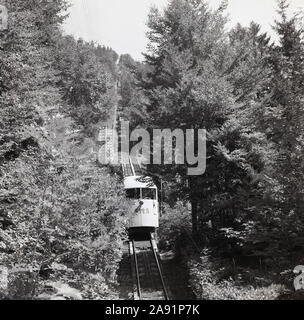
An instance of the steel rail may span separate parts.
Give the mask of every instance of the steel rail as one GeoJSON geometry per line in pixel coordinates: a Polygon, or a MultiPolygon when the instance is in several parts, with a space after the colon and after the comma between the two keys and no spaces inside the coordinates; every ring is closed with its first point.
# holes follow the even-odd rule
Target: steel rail
{"type": "Polygon", "coordinates": [[[167,291],[164,279],[162,272],[160,263],[158,258],[157,251],[157,246],[156,249],[154,245],[154,241],[151,235],[150,241],[151,247],[154,257],[155,260],[157,265],[159,275],[161,280],[163,292],[164,294],[165,300],[169,300],[169,296],[167,291]]]}
{"type": "Polygon", "coordinates": [[[134,256],[135,269],[136,279],[137,291],[139,300],[143,299],[142,298],[140,282],[139,270],[138,266],[138,262],[136,253],[136,249],[134,240],[132,240],[132,244],[134,256]]]}

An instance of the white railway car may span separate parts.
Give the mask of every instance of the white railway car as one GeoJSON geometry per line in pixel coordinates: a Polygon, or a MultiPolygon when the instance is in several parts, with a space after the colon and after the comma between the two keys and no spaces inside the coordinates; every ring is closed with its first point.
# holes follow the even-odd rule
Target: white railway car
{"type": "Polygon", "coordinates": [[[127,176],[124,180],[124,187],[126,191],[126,196],[133,201],[132,211],[132,215],[129,221],[129,232],[154,232],[159,226],[159,208],[158,195],[157,188],[153,181],[150,177],[136,176],[127,176]]]}

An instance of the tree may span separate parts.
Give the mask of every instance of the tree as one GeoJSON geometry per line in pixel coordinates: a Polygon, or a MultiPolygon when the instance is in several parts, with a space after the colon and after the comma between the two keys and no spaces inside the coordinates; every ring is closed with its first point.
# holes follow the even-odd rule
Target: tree
{"type": "Polygon", "coordinates": [[[116,102],[115,87],[116,89],[116,74],[111,74],[109,70],[109,64],[103,64],[101,53],[101,48],[97,47],[92,43],[86,43],[81,40],[76,41],[71,37],[64,37],[59,40],[56,55],[56,67],[60,72],[60,80],[59,84],[63,92],[64,98],[68,105],[67,109],[61,111],[73,118],[77,124],[82,126],[86,136],[95,137],[97,128],[99,123],[107,120],[107,117],[116,102]]]}
{"type": "Polygon", "coordinates": [[[303,122],[304,118],[303,99],[303,63],[304,59],[303,52],[303,30],[297,27],[296,16],[289,18],[287,16],[288,2],[284,0],[278,1],[280,20],[277,20],[274,28],[279,36],[280,42],[273,50],[270,62],[272,68],[271,89],[271,98],[267,106],[267,114],[265,118],[268,128],[267,135],[269,139],[275,147],[277,154],[273,179],[274,183],[272,195],[276,202],[275,208],[276,216],[280,221],[280,227],[281,231],[286,237],[285,242],[289,247],[289,252],[298,246],[298,238],[303,231],[303,163],[302,159],[303,151],[303,122]]]}
{"type": "MultiPolygon", "coordinates": [[[[209,211],[216,204],[220,206],[220,202],[235,199],[241,187],[251,188],[250,184],[255,174],[254,162],[259,159],[257,143],[263,144],[263,136],[253,131],[257,128],[248,122],[248,116],[256,111],[266,93],[269,70],[264,67],[267,63],[269,38],[264,34],[259,35],[260,27],[252,22],[249,29],[238,26],[228,35],[225,31],[226,18],[223,14],[225,3],[217,11],[212,12],[204,1],[172,1],[162,17],[156,9],[151,12],[149,23],[151,30],[149,34],[151,54],[146,56],[149,69],[141,82],[148,100],[147,109],[150,121],[147,125],[154,128],[189,129],[205,128],[208,134],[207,151],[208,156],[206,173],[200,177],[187,177],[185,166],[164,167],[161,172],[175,181],[178,174],[181,183],[173,186],[179,190],[175,197],[183,197],[191,201],[194,233],[197,233],[198,217],[202,211],[209,211]]],[[[257,171],[261,170],[262,166],[255,163],[257,171]]]]}
{"type": "Polygon", "coordinates": [[[67,284],[74,286],[72,299],[81,297],[95,299],[107,298],[112,294],[115,272],[122,253],[126,215],[128,208],[119,179],[111,175],[106,168],[99,168],[88,149],[94,142],[90,135],[98,121],[108,116],[112,100],[117,97],[109,97],[114,81],[96,54],[96,46],[61,36],[60,25],[64,18],[65,1],[32,0],[18,1],[13,0],[8,3],[8,10],[10,14],[9,29],[0,35],[0,103],[0,264],[7,268],[9,281],[6,290],[0,292],[0,297],[24,299],[53,298],[52,294],[46,296],[46,287],[69,292],[67,284]]]}

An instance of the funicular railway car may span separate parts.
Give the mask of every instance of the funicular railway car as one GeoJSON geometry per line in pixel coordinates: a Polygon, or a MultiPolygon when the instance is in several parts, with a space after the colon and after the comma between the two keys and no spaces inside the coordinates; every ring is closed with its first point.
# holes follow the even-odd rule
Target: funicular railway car
{"type": "Polygon", "coordinates": [[[132,202],[132,215],[129,221],[129,230],[130,234],[137,233],[144,233],[148,234],[155,231],[155,229],[159,227],[159,210],[158,195],[157,188],[152,179],[153,178],[142,176],[127,176],[124,180],[124,187],[126,191],[126,195],[132,202]]]}

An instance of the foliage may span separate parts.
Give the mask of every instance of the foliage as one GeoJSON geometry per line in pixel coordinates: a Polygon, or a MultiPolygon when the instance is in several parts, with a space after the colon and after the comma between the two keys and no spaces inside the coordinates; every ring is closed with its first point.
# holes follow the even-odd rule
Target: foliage
{"type": "Polygon", "coordinates": [[[144,106],[146,102],[145,96],[138,86],[139,83],[138,78],[144,72],[145,68],[145,64],[134,61],[130,55],[126,54],[120,56],[118,67],[119,69],[119,85],[120,83],[119,93],[120,97],[119,102],[119,112],[121,116],[131,122],[131,126],[135,127],[139,124],[141,124],[143,119],[147,116],[144,106]]]}
{"type": "Polygon", "coordinates": [[[115,85],[115,67],[110,72],[110,64],[115,64],[114,51],[106,50],[107,57],[102,56],[103,49],[62,35],[60,26],[64,18],[65,1],[30,0],[20,1],[11,0],[7,6],[10,14],[9,29],[0,34],[0,99],[1,103],[0,116],[0,264],[4,279],[1,283],[0,296],[7,299],[53,299],[57,298],[76,299],[105,299],[115,297],[114,289],[116,274],[122,251],[128,207],[119,178],[110,174],[107,168],[98,167],[94,153],[95,149],[94,135],[99,122],[104,120],[109,114],[116,98],[113,89],[115,85]]]}
{"type": "Polygon", "coordinates": [[[155,176],[158,184],[165,185],[164,199],[169,205],[164,208],[159,235],[164,245],[171,247],[180,240],[191,225],[195,237],[203,246],[215,249],[197,262],[191,262],[192,284],[199,297],[209,299],[240,299],[273,299],[279,297],[283,280],[268,274],[264,277],[276,284],[259,284],[254,277],[260,277],[256,268],[272,269],[279,274],[300,264],[303,258],[304,206],[304,172],[302,156],[304,151],[303,77],[304,73],[303,22],[300,15],[287,17],[288,0],[278,0],[279,18],[274,27],[280,43],[271,43],[269,36],[261,31],[259,25],[253,22],[247,27],[238,25],[227,31],[226,1],[212,11],[204,0],[172,0],[163,13],[154,8],[149,15],[148,50],[144,63],[138,63],[128,55],[119,56],[111,49],[62,35],[61,28],[67,6],[66,0],[28,0],[12,0],[7,4],[10,15],[9,28],[0,33],[0,298],[37,299],[100,299],[116,297],[113,291],[118,263],[121,257],[128,208],[118,176],[95,163],[96,138],[100,124],[109,119],[117,104],[121,116],[132,121],[132,128],[141,125],[149,129],[207,129],[207,168],[204,175],[189,178],[186,171],[188,165],[149,166],[150,174],[155,176]]]}
{"type": "Polygon", "coordinates": [[[230,264],[220,259],[214,261],[214,259],[210,259],[210,256],[206,255],[198,262],[192,260],[189,263],[191,283],[197,297],[203,300],[277,300],[286,289],[285,287],[279,284],[274,284],[265,277],[265,273],[259,273],[254,270],[235,268],[230,264]]]}
{"type": "MultiPolygon", "coordinates": [[[[180,201],[189,202],[191,206],[192,228],[196,240],[221,252],[222,256],[244,260],[249,257],[256,262],[261,262],[263,267],[283,270],[290,269],[301,262],[303,251],[303,160],[303,32],[300,15],[287,17],[288,0],[278,1],[280,19],[276,21],[274,29],[281,40],[277,44],[271,43],[269,35],[261,32],[260,26],[253,22],[247,27],[238,25],[228,32],[226,26],[225,2],[217,9],[211,11],[206,1],[172,0],[162,14],[155,8],[151,10],[148,23],[148,50],[144,67],[137,74],[137,94],[143,96],[143,106],[132,105],[143,115],[140,123],[137,116],[133,117],[135,125],[141,124],[151,130],[157,128],[168,129],[198,129],[203,128],[207,130],[207,167],[204,175],[196,177],[186,176],[186,165],[149,166],[150,173],[167,185],[165,199],[172,206],[180,201]]],[[[170,213],[163,220],[166,230],[170,235],[170,213]]],[[[245,266],[252,267],[252,261],[245,266]]]]}
{"type": "Polygon", "coordinates": [[[115,65],[115,60],[109,60],[107,51],[107,56],[102,56],[103,51],[101,47],[97,47],[92,43],[86,43],[82,40],[74,41],[76,40],[70,36],[60,38],[57,44],[55,66],[58,70],[60,77],[59,83],[66,104],[63,112],[73,118],[77,124],[82,126],[86,136],[95,137],[98,124],[107,120],[108,115],[113,108],[117,98],[115,93],[116,83],[115,79],[117,75],[111,72],[116,72],[115,65]],[[107,58],[104,62],[103,58],[107,58]]]}
{"type": "Polygon", "coordinates": [[[181,235],[185,230],[189,232],[191,229],[191,224],[190,217],[188,213],[189,209],[181,203],[177,203],[173,208],[166,204],[164,206],[162,215],[159,222],[160,226],[157,232],[159,243],[160,249],[172,249],[175,245],[181,235]]]}

